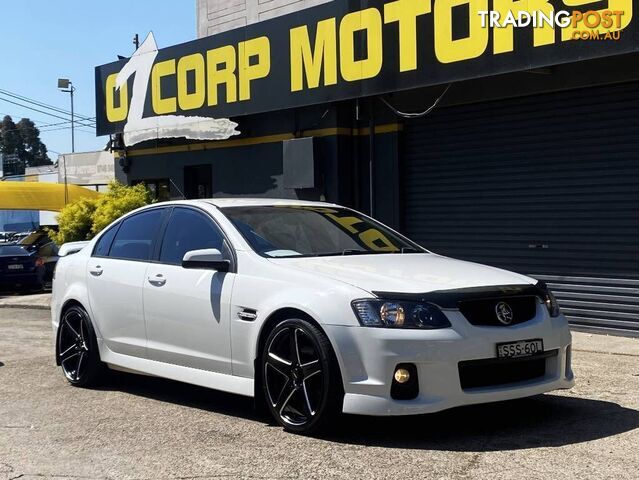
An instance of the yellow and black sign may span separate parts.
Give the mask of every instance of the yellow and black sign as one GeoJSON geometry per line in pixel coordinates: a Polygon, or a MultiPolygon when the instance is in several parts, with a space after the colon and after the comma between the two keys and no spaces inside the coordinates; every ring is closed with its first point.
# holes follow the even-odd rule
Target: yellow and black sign
{"type": "Polygon", "coordinates": [[[127,60],[96,67],[96,100],[97,131],[99,135],[121,132],[132,114],[145,117],[175,115],[223,118],[342,100],[599,57],[639,51],[639,29],[632,13],[639,0],[405,0],[336,0],[327,4],[206,38],[160,50],[147,62],[141,54],[134,65],[127,65],[129,82],[116,89],[117,74],[127,64],[127,60]],[[523,26],[507,21],[522,12],[534,20],[523,26]],[[558,12],[568,12],[571,21],[563,23],[558,12]],[[486,22],[495,18],[507,19],[500,22],[486,22]],[[586,42],[585,38],[602,39],[586,42]],[[612,20],[595,22],[596,18],[612,20]]]}

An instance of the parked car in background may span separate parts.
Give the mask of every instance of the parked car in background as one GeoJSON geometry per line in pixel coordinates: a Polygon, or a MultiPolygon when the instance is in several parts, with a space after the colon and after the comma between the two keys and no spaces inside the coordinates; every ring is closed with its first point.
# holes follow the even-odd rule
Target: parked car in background
{"type": "Polygon", "coordinates": [[[17,242],[0,244],[0,286],[4,288],[43,290],[47,284],[51,282],[56,264],[58,260],[58,247],[43,230],[23,234],[17,242]]]}

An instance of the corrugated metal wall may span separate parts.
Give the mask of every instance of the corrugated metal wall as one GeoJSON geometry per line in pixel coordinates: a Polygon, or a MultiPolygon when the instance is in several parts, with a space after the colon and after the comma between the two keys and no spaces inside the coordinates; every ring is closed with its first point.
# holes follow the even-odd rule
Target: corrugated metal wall
{"type": "Polygon", "coordinates": [[[428,117],[407,123],[403,142],[402,189],[404,209],[403,229],[409,236],[435,252],[451,256],[494,265],[542,278],[553,286],[567,315],[575,323],[639,329],[639,82],[620,84],[440,109],[428,117]]]}

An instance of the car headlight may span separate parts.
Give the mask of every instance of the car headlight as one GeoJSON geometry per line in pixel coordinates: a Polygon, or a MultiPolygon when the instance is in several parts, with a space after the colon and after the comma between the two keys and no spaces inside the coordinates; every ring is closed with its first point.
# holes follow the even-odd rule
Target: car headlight
{"type": "Polygon", "coordinates": [[[435,305],[429,303],[387,300],[356,300],[352,302],[353,309],[361,325],[369,327],[403,328],[416,329],[438,329],[451,327],[450,322],[442,311],[435,305]]]}
{"type": "Polygon", "coordinates": [[[561,315],[561,311],[556,299],[552,292],[548,288],[546,284],[542,282],[539,282],[538,285],[542,293],[542,299],[547,308],[549,313],[551,317],[557,317],[561,315]]]}

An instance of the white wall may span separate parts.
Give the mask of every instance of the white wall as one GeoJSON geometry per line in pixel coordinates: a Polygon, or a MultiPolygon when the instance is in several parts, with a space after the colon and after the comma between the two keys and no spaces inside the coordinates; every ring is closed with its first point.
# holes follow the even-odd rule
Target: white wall
{"type": "Polygon", "coordinates": [[[198,38],[200,38],[247,25],[296,11],[328,2],[333,0],[196,0],[198,38]]]}

